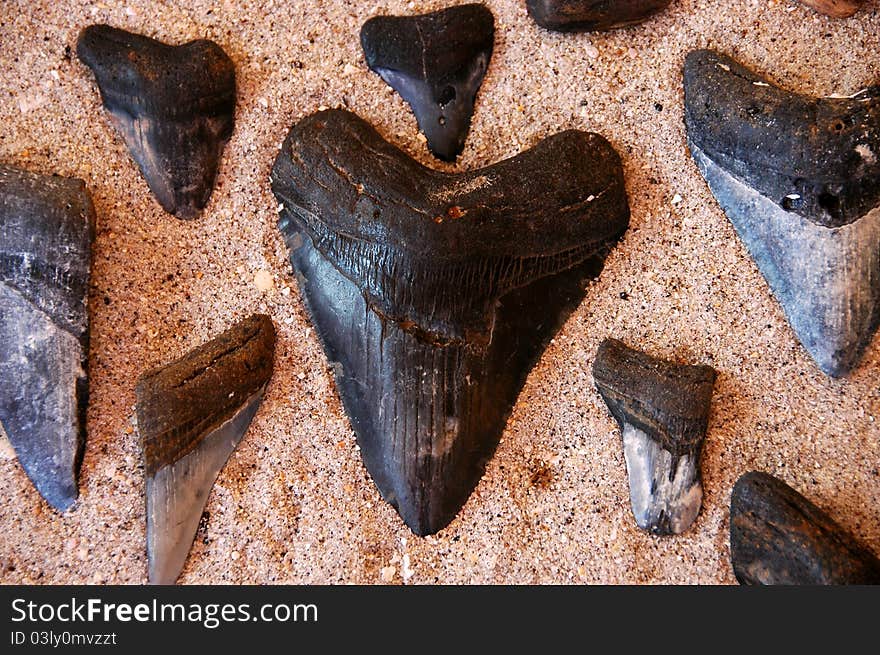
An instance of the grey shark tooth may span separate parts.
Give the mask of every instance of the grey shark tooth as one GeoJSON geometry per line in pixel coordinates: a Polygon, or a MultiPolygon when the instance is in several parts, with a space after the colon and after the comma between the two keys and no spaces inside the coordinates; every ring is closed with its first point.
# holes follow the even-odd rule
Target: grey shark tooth
{"type": "Polygon", "coordinates": [[[368,67],[377,73],[410,104],[432,154],[444,161],[454,161],[461,152],[470,127],[476,94],[486,73],[494,45],[494,18],[490,10],[481,4],[466,4],[423,15],[402,17],[382,16],[371,18],[361,28],[361,41],[368,67]]]}
{"type": "Polygon", "coordinates": [[[730,547],[732,564],[736,577],[741,584],[760,585],[880,585],[880,560],[839,525],[826,513],[781,480],[763,472],[749,472],[740,477],[733,488],[730,510],[730,547]]]}
{"type": "Polygon", "coordinates": [[[668,6],[672,0],[527,0],[526,5],[530,15],[538,25],[547,29],[558,31],[599,31],[619,28],[641,23],[668,6]]]}
{"type": "Polygon", "coordinates": [[[172,363],[144,374],[137,384],[137,420],[143,443],[146,476],[147,538],[149,581],[155,584],[174,584],[184,565],[211,489],[218,475],[247,430],[258,408],[273,371],[275,332],[271,319],[264,315],[253,315],[172,363]]]}
{"type": "Polygon", "coordinates": [[[849,17],[855,14],[863,4],[864,0],[800,0],[802,4],[809,6],[819,12],[834,18],[844,18],[849,17]]]}
{"type": "Polygon", "coordinates": [[[148,37],[104,25],[94,25],[84,29],[78,37],[77,54],[81,61],[91,68],[97,81],[105,108],[110,112],[132,155],[161,206],[168,212],[185,219],[195,218],[206,205],[212,192],[223,150],[233,131],[236,87],[234,64],[222,49],[212,41],[201,39],[178,46],[170,46],[148,37]]]}
{"type": "Polygon", "coordinates": [[[876,85],[848,98],[812,98],[783,91],[724,55],[702,50],[689,53],[684,67],[685,115],[690,150],[702,174],[779,301],[797,337],[821,369],[832,377],[849,372],[857,363],[876,329],[880,311],[880,87],[876,85]]]}
{"type": "Polygon", "coordinates": [[[86,411],[88,400],[89,315],[87,307],[92,244],[95,227],[94,207],[83,180],[40,175],[0,164],[0,423],[32,483],[49,504],[63,512],[77,500],[79,471],[86,435],[86,411]]]}
{"type": "Polygon", "coordinates": [[[699,512],[702,501],[700,457],[708,421],[712,392],[716,374],[712,367],[683,365],[654,358],[612,339],[606,339],[600,344],[593,366],[593,375],[598,390],[621,429],[633,513],[639,527],[655,534],[680,534],[692,524],[699,512]]]}
{"type": "Polygon", "coordinates": [[[336,376],[337,387],[355,431],[363,460],[382,496],[395,507],[411,530],[421,536],[439,531],[453,519],[474,489],[495,449],[526,376],[550,339],[584,296],[586,280],[598,275],[606,254],[628,226],[629,211],[620,159],[608,142],[599,135],[572,130],[549,137],[530,150],[481,170],[451,175],[423,167],[386,141],[367,123],[350,112],[332,110],[307,116],[291,129],[273,166],[272,188],[282,207],[279,221],[306,304],[336,376]]]}

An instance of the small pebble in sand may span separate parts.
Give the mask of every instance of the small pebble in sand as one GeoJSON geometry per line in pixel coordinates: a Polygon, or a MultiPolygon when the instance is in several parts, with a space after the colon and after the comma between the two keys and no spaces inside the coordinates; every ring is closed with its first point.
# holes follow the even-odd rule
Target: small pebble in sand
{"type": "Polygon", "coordinates": [[[677,205],[681,203],[683,199],[681,195],[677,193],[672,197],[671,203],[673,205],[677,205]]]}
{"type": "Polygon", "coordinates": [[[271,272],[261,268],[254,276],[254,283],[258,290],[262,292],[268,292],[273,290],[274,286],[273,278],[271,272]]]}
{"type": "Polygon", "coordinates": [[[380,572],[381,580],[386,583],[391,583],[393,580],[397,569],[393,566],[389,566],[387,567],[383,567],[380,572]]]}

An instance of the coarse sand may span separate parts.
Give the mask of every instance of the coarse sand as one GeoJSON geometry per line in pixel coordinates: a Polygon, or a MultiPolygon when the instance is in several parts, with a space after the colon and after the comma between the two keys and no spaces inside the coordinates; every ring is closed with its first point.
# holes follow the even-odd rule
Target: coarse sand
{"type": "Polygon", "coordinates": [[[261,409],[214,486],[181,583],[733,583],[728,542],[728,499],[737,476],[756,468],[780,477],[822,507],[876,552],[880,552],[880,353],[877,338],[851,376],[836,381],[822,374],[796,340],[767,285],[707,188],[685,146],[680,68],[689,49],[714,47],[795,91],[816,95],[850,94],[880,79],[880,2],[872,0],[851,20],[831,20],[791,0],[675,0],[667,11],[639,26],[607,33],[568,35],[541,30],[529,19],[522,0],[487,0],[496,18],[495,48],[463,154],[454,167],[431,158],[410,109],[363,61],[358,29],[372,15],[423,13],[457,3],[448,0],[363,2],[347,0],[4,1],[0,7],[0,161],[34,171],[84,178],[93,196],[98,217],[91,291],[91,399],[79,502],[63,516],[50,509],[29,483],[7,441],[0,445],[0,579],[5,583],[142,583],[146,581],[144,476],[134,409],[137,375],[183,354],[254,311],[269,313],[279,330],[276,369],[261,409]],[[374,124],[383,136],[430,167],[469,170],[514,155],[556,131],[575,128],[600,132],[622,153],[632,212],[631,227],[609,257],[604,270],[528,378],[485,476],[451,526],[428,538],[415,537],[379,495],[363,465],[319,342],[306,314],[280,233],[267,176],[289,126],[320,107],[346,107],[374,124]],[[202,218],[186,223],[161,211],[102,106],[93,74],[74,55],[78,31],[91,23],[106,23],[176,44],[204,36],[218,42],[237,64],[238,98],[235,132],[225,151],[214,194],[202,218]],[[619,431],[595,389],[590,370],[598,342],[610,335],[657,356],[713,365],[719,372],[702,463],[705,493],[702,512],[685,535],[660,538],[639,531],[632,516],[619,431]]]}

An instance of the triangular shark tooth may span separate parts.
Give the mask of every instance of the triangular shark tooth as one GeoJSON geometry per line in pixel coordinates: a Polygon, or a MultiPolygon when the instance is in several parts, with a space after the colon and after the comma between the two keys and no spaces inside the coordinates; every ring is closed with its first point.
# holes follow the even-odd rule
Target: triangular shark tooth
{"type": "Polygon", "coordinates": [[[572,130],[549,137],[527,152],[480,170],[450,175],[423,167],[386,141],[367,123],[348,111],[330,110],[307,116],[291,129],[272,170],[272,188],[282,207],[279,223],[307,305],[335,374],[342,400],[356,433],[363,460],[384,498],[396,508],[408,526],[419,536],[436,532],[452,520],[473,490],[494,450],[526,376],[552,336],[585,295],[585,281],[598,275],[607,252],[628,226],[629,211],[620,159],[609,143],[599,135],[572,130]]]}
{"type": "Polygon", "coordinates": [[[233,62],[215,42],[201,39],[178,46],[171,46],[145,36],[104,25],[94,25],[84,29],[78,38],[77,53],[81,61],[91,68],[96,78],[104,105],[111,114],[132,155],[161,206],[168,212],[185,219],[195,218],[206,205],[211,194],[224,147],[233,132],[235,101],[235,74],[233,62]]]}
{"type": "Polygon", "coordinates": [[[87,307],[92,244],[96,221],[91,198],[82,180],[53,176],[43,176],[0,164],[0,422],[25,471],[46,502],[62,512],[76,501],[78,475],[85,441],[88,392],[89,315],[87,307]]]}
{"type": "Polygon", "coordinates": [[[137,420],[143,443],[146,476],[147,546],[150,583],[173,585],[184,565],[211,489],[217,477],[246,431],[259,406],[273,370],[275,331],[269,316],[253,315],[172,363],[144,374],[137,384],[137,420]]]}
{"type": "Polygon", "coordinates": [[[733,489],[730,510],[730,548],[732,565],[737,579],[742,584],[769,585],[811,585],[880,584],[880,560],[839,525],[826,513],[782,481],[766,473],[750,472],[740,476],[733,489]]]}
{"type": "Polygon", "coordinates": [[[598,390],[620,427],[629,482],[632,509],[638,526],[654,534],[680,534],[692,524],[701,509],[702,495],[700,456],[707,426],[716,372],[710,366],[678,364],[655,358],[613,339],[606,339],[600,344],[593,366],[593,375],[598,390]]]}
{"type": "Polygon", "coordinates": [[[546,29],[558,31],[599,31],[620,28],[641,23],[668,6],[672,0],[527,0],[526,4],[529,13],[535,22],[546,29]]]}
{"type": "Polygon", "coordinates": [[[377,73],[410,104],[432,154],[444,161],[454,161],[461,152],[470,126],[476,95],[487,70],[494,44],[494,18],[490,10],[480,3],[452,7],[428,14],[407,17],[381,16],[370,19],[361,28],[361,41],[368,67],[377,73]]]}
{"type": "Polygon", "coordinates": [[[849,17],[855,14],[863,4],[864,0],[799,0],[804,4],[823,14],[836,18],[844,18],[849,17]]]}
{"type": "Polygon", "coordinates": [[[702,174],[779,301],[796,335],[822,371],[838,377],[853,369],[872,337],[880,314],[880,142],[880,87],[876,86],[848,98],[811,98],[779,89],[726,56],[704,50],[689,53],[684,67],[685,115],[690,150],[702,174]]]}

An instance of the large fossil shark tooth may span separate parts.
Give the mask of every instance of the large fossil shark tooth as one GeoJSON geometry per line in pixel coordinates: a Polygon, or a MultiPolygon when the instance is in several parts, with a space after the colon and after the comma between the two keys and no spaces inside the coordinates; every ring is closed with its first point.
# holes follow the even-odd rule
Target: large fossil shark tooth
{"type": "Polygon", "coordinates": [[[96,78],[104,105],[111,114],[132,155],[161,206],[168,212],[185,219],[195,218],[206,205],[211,194],[224,147],[233,132],[235,101],[235,74],[233,62],[215,42],[201,39],[178,46],[171,46],[145,36],[104,25],[94,25],[84,29],[78,38],[77,53],[82,62],[91,68],[96,78]]]}
{"type": "Polygon", "coordinates": [[[142,437],[146,472],[147,544],[149,581],[155,584],[174,584],[184,565],[211,489],[218,475],[247,430],[258,408],[273,371],[275,332],[271,319],[264,315],[253,315],[174,362],[144,374],[136,385],[138,429],[142,437]]]}
{"type": "Polygon", "coordinates": [[[668,6],[672,0],[527,0],[526,4],[529,13],[538,25],[547,29],[558,31],[599,31],[619,28],[641,23],[668,6]]]}
{"type": "Polygon", "coordinates": [[[727,57],[709,50],[690,52],[684,66],[685,114],[689,146],[697,165],[779,301],[795,334],[822,370],[832,376],[844,375],[855,366],[877,327],[880,266],[880,85],[846,98],[812,98],[785,92],[727,57]]]}
{"type": "Polygon", "coordinates": [[[54,507],[62,512],[72,506],[78,495],[77,481],[86,435],[86,411],[88,399],[89,316],[87,307],[92,243],[96,226],[92,200],[82,180],[53,176],[43,176],[0,164],[0,423],[17,455],[18,460],[40,494],[54,507]]]}
{"type": "Polygon", "coordinates": [[[272,171],[272,187],[282,206],[280,223],[305,300],[335,374],[342,401],[355,429],[363,460],[379,490],[417,535],[436,533],[453,519],[483,474],[527,374],[555,332],[585,294],[585,280],[597,276],[607,252],[628,226],[629,210],[619,156],[602,136],[572,130],[553,135],[522,154],[473,172],[448,174],[425,168],[382,139],[370,125],[350,112],[333,110],[307,116],[290,130],[272,171]]]}
{"type": "Polygon", "coordinates": [[[377,73],[410,104],[431,152],[441,160],[454,161],[461,152],[470,126],[476,95],[487,70],[494,44],[494,18],[490,10],[480,3],[452,7],[428,14],[407,17],[381,16],[370,19],[361,28],[361,41],[368,67],[377,73]]]}
{"type": "Polygon", "coordinates": [[[606,339],[600,344],[593,366],[593,375],[598,390],[620,427],[629,482],[632,509],[638,526],[654,534],[680,534],[692,524],[699,512],[702,501],[700,458],[709,416],[712,392],[716,374],[712,367],[701,365],[683,365],[658,359],[633,349],[614,339],[606,339]]]}
{"type": "Polygon", "coordinates": [[[772,585],[813,585],[880,584],[880,560],[810,501],[779,479],[763,472],[749,472],[739,478],[732,491],[730,513],[730,545],[732,566],[739,582],[743,584],[772,585]]]}
{"type": "Polygon", "coordinates": [[[844,18],[849,17],[855,14],[863,4],[864,0],[800,0],[802,4],[809,6],[819,12],[834,18],[844,18]]]}

